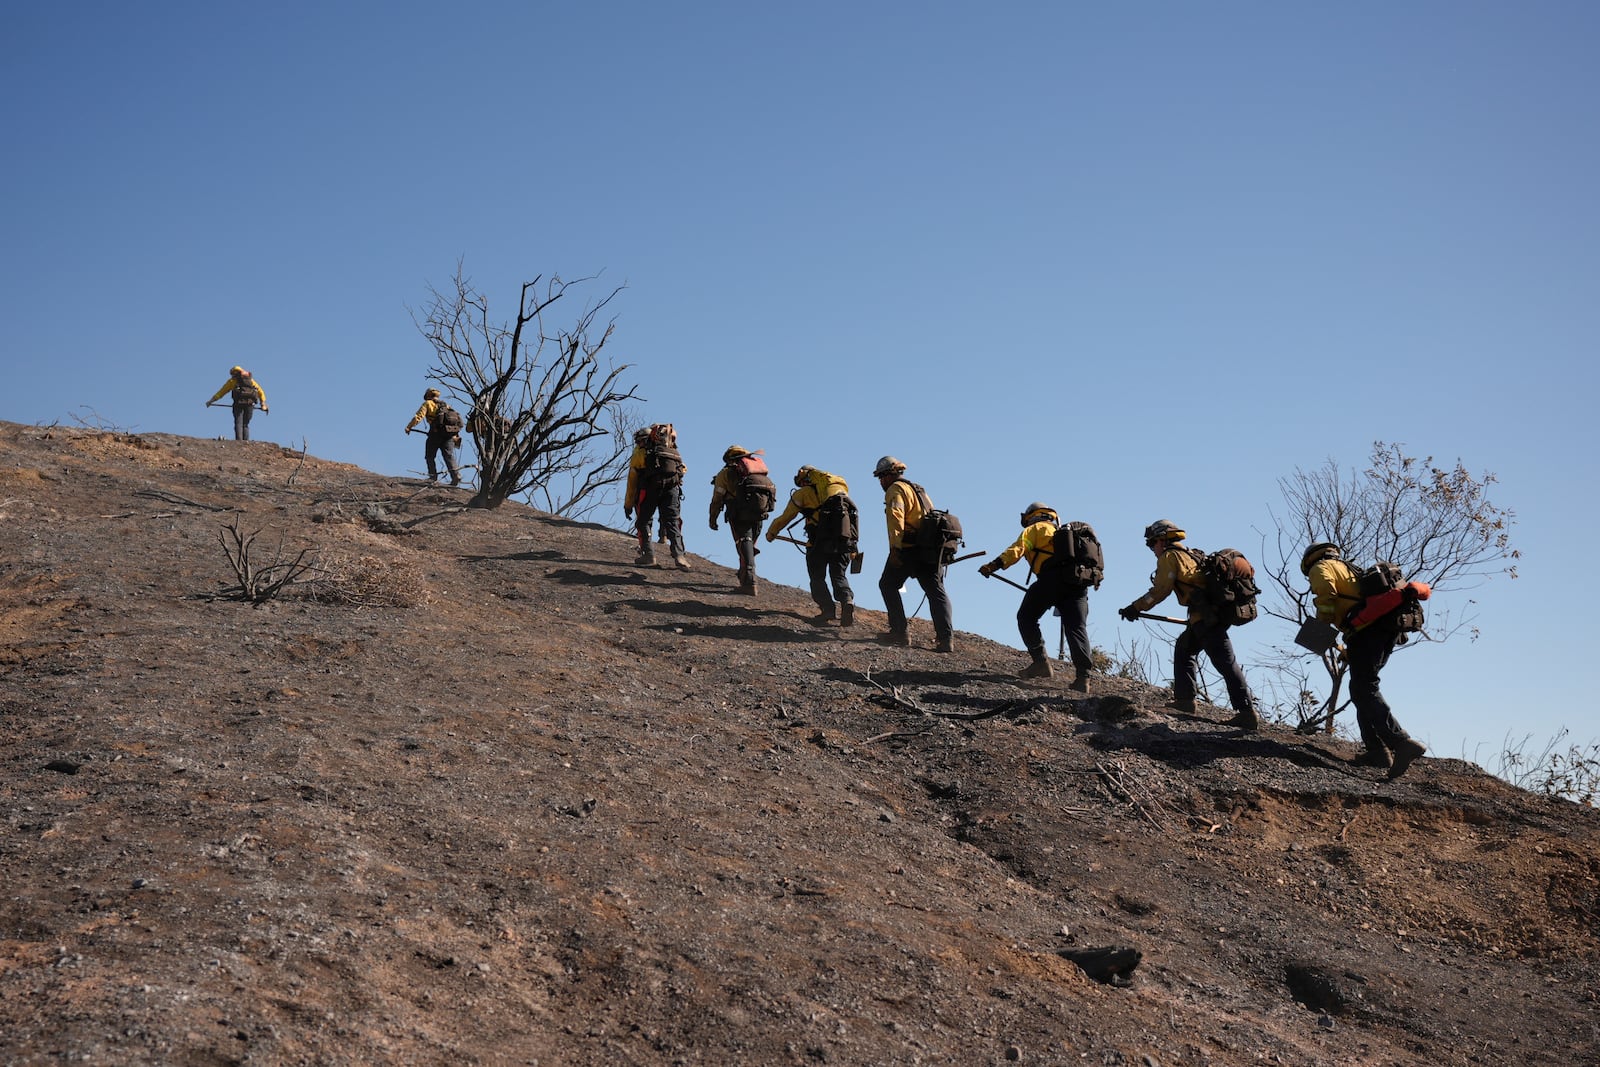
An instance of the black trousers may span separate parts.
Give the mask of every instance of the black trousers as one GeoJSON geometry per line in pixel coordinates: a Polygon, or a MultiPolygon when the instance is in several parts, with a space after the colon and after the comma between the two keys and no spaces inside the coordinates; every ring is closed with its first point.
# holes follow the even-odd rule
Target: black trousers
{"type": "Polygon", "coordinates": [[[668,487],[646,487],[641,491],[635,514],[637,537],[641,554],[652,552],[651,535],[652,520],[659,510],[662,531],[671,546],[672,555],[676,558],[684,552],[681,516],[681,486],[675,485],[668,487]]]}
{"type": "Polygon", "coordinates": [[[1253,698],[1249,690],[1241,667],[1237,662],[1229,634],[1229,627],[1219,622],[1196,620],[1190,622],[1175,642],[1173,691],[1176,699],[1194,700],[1197,688],[1197,664],[1199,655],[1204,652],[1225,683],[1234,711],[1244,711],[1253,707],[1253,698]]]}
{"type": "Polygon", "coordinates": [[[1087,588],[1082,583],[1065,581],[1059,574],[1047,569],[1043,571],[1026,591],[1016,616],[1019,633],[1028,652],[1036,658],[1045,658],[1047,654],[1040,624],[1041,618],[1053,608],[1060,612],[1073,665],[1079,673],[1088,673],[1093,665],[1087,630],[1088,607],[1087,588]]]}
{"type": "Polygon", "coordinates": [[[1399,725],[1380,689],[1380,673],[1388,661],[1398,641],[1398,633],[1391,620],[1386,618],[1346,636],[1346,652],[1349,669],[1349,689],[1352,702],[1355,706],[1359,733],[1368,750],[1393,749],[1409,736],[1399,725]]]}
{"type": "Polygon", "coordinates": [[[824,613],[831,612],[836,604],[853,603],[853,593],[847,577],[851,554],[835,550],[826,550],[822,547],[808,542],[805,557],[812,599],[824,613]]]}
{"type": "Polygon", "coordinates": [[[456,455],[455,435],[448,432],[429,430],[425,442],[425,460],[429,479],[434,480],[438,477],[437,458],[442,451],[445,464],[453,483],[458,483],[460,479],[459,467],[456,455]]]}
{"type": "Polygon", "coordinates": [[[756,578],[755,558],[759,551],[755,542],[761,530],[761,520],[757,520],[753,523],[735,520],[725,514],[724,518],[728,525],[734,541],[739,562],[738,576],[741,586],[754,585],[756,578]]]}
{"type": "Polygon", "coordinates": [[[246,441],[250,440],[249,427],[253,413],[254,403],[240,404],[235,403],[232,409],[234,421],[235,440],[246,441]]]}
{"type": "Polygon", "coordinates": [[[879,588],[884,601],[890,632],[906,633],[908,623],[901,595],[899,590],[908,578],[915,579],[926,595],[937,639],[951,638],[953,631],[953,609],[943,584],[944,566],[907,560],[901,552],[892,552],[880,577],[879,588]]]}

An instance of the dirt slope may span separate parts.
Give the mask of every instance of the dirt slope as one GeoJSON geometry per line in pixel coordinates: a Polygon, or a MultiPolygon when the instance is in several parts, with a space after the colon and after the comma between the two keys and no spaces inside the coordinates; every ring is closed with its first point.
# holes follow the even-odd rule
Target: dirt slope
{"type": "MultiPolygon", "coordinates": [[[[691,572],[636,568],[627,536],[510,505],[491,513],[456,509],[464,497],[272,446],[0,424],[0,1063],[933,1064],[1600,1064],[1600,814],[1524,794],[1460,761],[1425,759],[1397,784],[1343,764],[1353,747],[1273,727],[1249,736],[1219,725],[1228,712],[1163,715],[1164,692],[1118,681],[1080,699],[1060,682],[1019,683],[1017,650],[961,634],[955,656],[934,655],[925,622],[911,650],[873,644],[883,616],[865,610],[856,629],[814,628],[803,592],[765,585],[758,599],[732,596],[733,575],[697,559],[691,572]],[[228,525],[250,535],[256,565],[308,555],[323,578],[257,607],[226,598],[228,525]],[[1144,953],[1127,986],[1094,982],[1061,952],[1117,944],[1144,953]]],[[[874,607],[881,546],[869,540],[861,603],[874,607]]]]}

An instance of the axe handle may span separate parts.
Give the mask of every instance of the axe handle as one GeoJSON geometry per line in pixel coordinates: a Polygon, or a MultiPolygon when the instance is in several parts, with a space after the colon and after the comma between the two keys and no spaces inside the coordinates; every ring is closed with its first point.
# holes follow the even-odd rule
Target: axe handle
{"type": "Polygon", "coordinates": [[[957,557],[949,562],[952,564],[966,560],[986,555],[986,552],[980,550],[957,557]]]}
{"type": "Polygon", "coordinates": [[[1026,592],[1028,588],[1023,585],[996,573],[986,576],[998,580],[1019,590],[1026,592]]]}
{"type": "Polygon", "coordinates": [[[1141,612],[1136,617],[1144,619],[1188,626],[1188,620],[1186,619],[1141,612]]]}

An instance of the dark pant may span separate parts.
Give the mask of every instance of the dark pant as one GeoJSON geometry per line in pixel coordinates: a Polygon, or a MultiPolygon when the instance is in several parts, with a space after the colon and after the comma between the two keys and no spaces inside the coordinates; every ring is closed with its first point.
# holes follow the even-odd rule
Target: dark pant
{"type": "Polygon", "coordinates": [[[808,543],[805,557],[812,599],[824,613],[833,612],[836,603],[845,604],[853,602],[853,593],[848,581],[847,573],[851,554],[837,550],[827,550],[815,544],[808,543]]]}
{"type": "Polygon", "coordinates": [[[447,432],[430,430],[427,434],[425,445],[425,459],[429,480],[436,480],[438,476],[436,459],[439,453],[443,453],[445,463],[453,484],[458,484],[461,480],[456,456],[455,435],[447,432]]]}
{"type": "Polygon", "coordinates": [[[233,413],[235,439],[242,441],[250,440],[249,428],[255,404],[234,404],[232,409],[233,413]]]}
{"type": "Polygon", "coordinates": [[[1026,649],[1034,659],[1048,658],[1039,619],[1052,608],[1059,609],[1073,664],[1079,673],[1089,673],[1092,663],[1087,628],[1088,607],[1086,587],[1080,583],[1066,581],[1049,570],[1045,570],[1026,591],[1016,615],[1019,633],[1026,649]]]}
{"type": "Polygon", "coordinates": [[[741,586],[754,586],[756,579],[755,557],[760,552],[755,542],[761,530],[761,520],[757,518],[754,522],[738,521],[725,513],[724,517],[729,527],[734,541],[739,562],[738,577],[741,586]]]}
{"type": "Polygon", "coordinates": [[[899,589],[908,578],[914,578],[926,594],[931,618],[938,640],[951,638],[953,630],[953,609],[943,584],[944,567],[940,565],[908,561],[900,550],[891,553],[880,578],[879,589],[884,601],[890,632],[903,633],[907,631],[907,618],[899,589]]]}
{"type": "Polygon", "coordinates": [[[1398,724],[1380,689],[1380,674],[1397,644],[1397,632],[1390,620],[1385,619],[1346,636],[1346,652],[1349,669],[1349,692],[1356,711],[1359,734],[1368,750],[1392,749],[1410,737],[1398,724]]]}
{"type": "Polygon", "coordinates": [[[646,487],[641,491],[636,510],[636,532],[640,554],[653,555],[651,541],[652,520],[659,511],[662,532],[671,547],[672,557],[677,558],[684,552],[681,516],[681,486],[676,485],[668,487],[646,487]]]}
{"type": "Polygon", "coordinates": [[[1173,690],[1175,698],[1188,701],[1195,699],[1198,655],[1203,651],[1225,683],[1232,708],[1237,712],[1253,708],[1254,703],[1242,670],[1236,659],[1227,626],[1219,622],[1191,620],[1174,645],[1174,669],[1173,690]]]}

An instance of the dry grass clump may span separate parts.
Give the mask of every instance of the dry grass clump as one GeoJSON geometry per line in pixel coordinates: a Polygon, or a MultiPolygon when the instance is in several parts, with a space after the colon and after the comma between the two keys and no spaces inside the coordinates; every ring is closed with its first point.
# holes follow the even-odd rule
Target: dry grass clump
{"type": "Polygon", "coordinates": [[[419,568],[409,564],[382,560],[372,555],[330,551],[318,559],[318,576],[301,592],[309,598],[322,602],[367,607],[391,607],[410,608],[428,604],[430,597],[419,568]]]}
{"type": "Polygon", "coordinates": [[[431,597],[423,572],[413,553],[397,549],[384,538],[355,525],[335,527],[334,544],[318,552],[315,578],[301,592],[305,597],[321,602],[366,607],[392,607],[409,608],[427,605],[431,597]]]}

